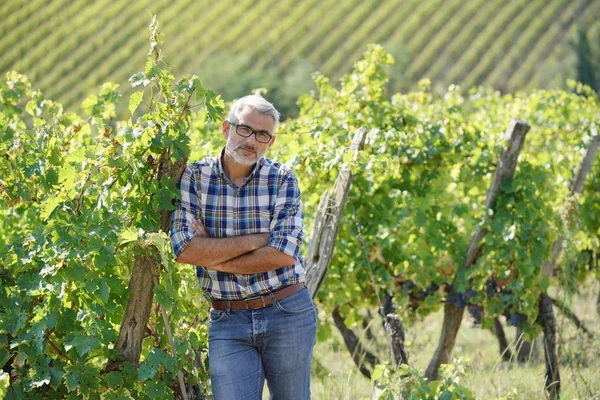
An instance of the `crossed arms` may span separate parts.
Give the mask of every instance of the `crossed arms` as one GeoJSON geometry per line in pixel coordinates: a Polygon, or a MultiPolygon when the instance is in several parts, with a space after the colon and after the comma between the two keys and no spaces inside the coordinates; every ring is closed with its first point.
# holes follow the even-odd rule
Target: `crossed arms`
{"type": "Polygon", "coordinates": [[[263,233],[221,238],[210,238],[200,220],[193,220],[195,235],[181,254],[175,260],[179,262],[204,266],[211,269],[228,273],[251,274],[260,273],[291,265],[296,262],[295,258],[270,246],[270,233],[263,233]]]}
{"type": "Polygon", "coordinates": [[[201,266],[226,273],[247,274],[256,274],[295,264],[298,260],[302,234],[302,216],[300,194],[295,176],[289,171],[285,172],[275,200],[272,206],[270,232],[220,238],[210,237],[201,221],[196,219],[201,213],[201,206],[196,187],[196,174],[189,164],[184,171],[179,184],[181,192],[181,200],[176,201],[171,228],[171,245],[177,261],[201,266]]]}

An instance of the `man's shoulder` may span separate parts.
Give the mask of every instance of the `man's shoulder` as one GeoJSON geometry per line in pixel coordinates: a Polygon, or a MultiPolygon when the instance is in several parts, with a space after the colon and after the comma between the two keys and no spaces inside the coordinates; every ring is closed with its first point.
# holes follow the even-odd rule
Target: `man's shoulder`
{"type": "Polygon", "coordinates": [[[262,169],[266,172],[270,174],[274,173],[280,176],[285,177],[295,177],[294,171],[287,165],[281,162],[265,157],[263,162],[262,169]]]}
{"type": "Polygon", "coordinates": [[[217,165],[217,157],[205,157],[205,158],[201,160],[188,163],[186,167],[189,169],[193,172],[199,172],[204,169],[211,169],[215,166],[217,165]]]}

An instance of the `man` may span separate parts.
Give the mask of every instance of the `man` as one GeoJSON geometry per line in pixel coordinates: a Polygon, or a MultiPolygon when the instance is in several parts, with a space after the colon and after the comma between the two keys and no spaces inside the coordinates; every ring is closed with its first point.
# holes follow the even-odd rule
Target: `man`
{"type": "Polygon", "coordinates": [[[273,105],[257,94],[241,98],[233,104],[228,119],[220,126],[227,143],[218,156],[189,164],[185,169],[179,185],[182,197],[172,215],[171,244],[177,261],[196,265],[196,274],[204,295],[211,303],[208,327],[211,386],[215,399],[261,399],[265,378],[272,398],[286,400],[310,398],[310,368],[316,333],[316,311],[312,299],[304,285],[305,273],[299,251],[302,239],[302,215],[300,193],[294,173],[284,165],[263,156],[276,139],[275,133],[280,115],[273,105]]]}

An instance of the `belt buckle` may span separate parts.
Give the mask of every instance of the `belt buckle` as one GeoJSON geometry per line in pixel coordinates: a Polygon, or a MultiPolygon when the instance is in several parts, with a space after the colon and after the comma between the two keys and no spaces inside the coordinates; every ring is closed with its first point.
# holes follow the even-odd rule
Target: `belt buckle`
{"type": "Polygon", "coordinates": [[[251,310],[249,307],[248,301],[251,300],[261,299],[263,308],[266,307],[265,301],[264,298],[266,296],[262,295],[252,296],[254,297],[245,298],[243,299],[246,309],[247,310],[251,310]]]}

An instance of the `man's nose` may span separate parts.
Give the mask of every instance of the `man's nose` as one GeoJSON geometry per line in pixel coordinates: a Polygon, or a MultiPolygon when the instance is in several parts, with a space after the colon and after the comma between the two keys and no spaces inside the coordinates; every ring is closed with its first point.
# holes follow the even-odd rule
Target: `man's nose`
{"type": "Polygon", "coordinates": [[[254,144],[256,142],[256,138],[255,134],[251,134],[250,136],[246,138],[248,144],[254,144]]]}

